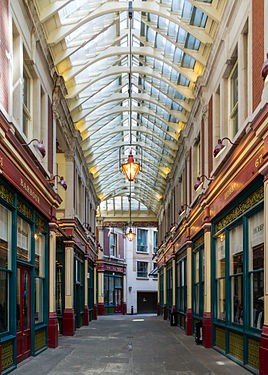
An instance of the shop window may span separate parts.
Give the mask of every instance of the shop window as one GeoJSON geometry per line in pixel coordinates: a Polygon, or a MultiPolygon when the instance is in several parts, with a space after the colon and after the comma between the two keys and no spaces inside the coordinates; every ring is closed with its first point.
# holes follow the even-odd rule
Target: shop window
{"type": "Polygon", "coordinates": [[[31,226],[25,220],[18,216],[17,221],[17,258],[24,261],[30,261],[31,249],[31,226]]]}
{"type": "Polygon", "coordinates": [[[64,254],[57,251],[56,258],[56,309],[57,315],[63,316],[64,306],[64,254]]]}
{"type": "Polygon", "coordinates": [[[137,251],[142,252],[148,252],[148,230],[140,229],[138,227],[137,232],[137,251]]]}
{"type": "Polygon", "coordinates": [[[12,215],[10,211],[4,207],[5,206],[0,205],[0,268],[1,266],[0,275],[0,332],[4,332],[9,330],[9,317],[8,313],[9,309],[9,272],[7,271],[11,269],[11,241],[12,219],[12,215]]]}
{"type": "Polygon", "coordinates": [[[237,60],[232,70],[229,77],[229,113],[230,135],[232,139],[236,134],[238,130],[238,65],[237,60]]]}
{"type": "Polygon", "coordinates": [[[115,233],[110,233],[109,238],[109,252],[110,256],[118,257],[116,256],[118,256],[117,241],[117,234],[115,233]]]}
{"type": "Polygon", "coordinates": [[[177,264],[177,311],[184,312],[186,312],[186,305],[187,307],[186,300],[187,296],[186,275],[186,257],[183,257],[177,264]]]}
{"type": "Polygon", "coordinates": [[[7,209],[4,206],[0,205],[0,267],[6,269],[11,269],[11,212],[7,209]]]}
{"type": "Polygon", "coordinates": [[[23,96],[23,131],[27,138],[30,138],[31,134],[31,124],[32,120],[31,109],[31,87],[32,89],[31,77],[25,65],[23,68],[23,86],[22,90],[23,96]]]}
{"type": "Polygon", "coordinates": [[[248,227],[249,239],[248,243],[249,247],[249,266],[250,282],[251,294],[250,292],[251,300],[251,307],[250,318],[251,326],[258,329],[262,329],[264,318],[264,212],[263,210],[251,216],[248,220],[248,227]]]}
{"type": "Polygon", "coordinates": [[[204,295],[203,296],[204,284],[204,272],[205,262],[203,252],[203,244],[194,249],[193,252],[193,290],[193,311],[194,315],[201,316],[203,315],[204,295]]]}
{"type": "Polygon", "coordinates": [[[137,261],[137,277],[146,278],[147,278],[148,274],[148,262],[145,262],[137,261]]]}
{"type": "Polygon", "coordinates": [[[92,265],[88,264],[88,306],[89,310],[93,310],[94,306],[94,270],[92,265]]]}
{"type": "Polygon", "coordinates": [[[216,281],[217,287],[216,285],[217,301],[217,318],[221,320],[225,320],[226,318],[226,302],[225,279],[225,264],[226,260],[225,249],[225,235],[226,234],[222,233],[216,238],[216,281]]]}
{"type": "Polygon", "coordinates": [[[239,324],[243,324],[243,241],[240,240],[243,239],[243,228],[242,223],[229,231],[230,255],[230,265],[231,287],[231,295],[232,309],[231,318],[232,322],[239,324]]]}
{"type": "Polygon", "coordinates": [[[159,232],[155,231],[153,233],[153,253],[156,253],[157,252],[158,244],[158,233],[159,232]]]}
{"type": "Polygon", "coordinates": [[[45,271],[45,235],[39,232],[37,227],[35,235],[35,292],[35,323],[39,323],[43,321],[44,318],[43,313],[44,308],[43,303],[44,293],[45,271]]]}
{"type": "Polygon", "coordinates": [[[170,265],[167,269],[166,274],[166,302],[167,308],[169,311],[172,307],[172,303],[173,287],[172,267],[170,265]]]}

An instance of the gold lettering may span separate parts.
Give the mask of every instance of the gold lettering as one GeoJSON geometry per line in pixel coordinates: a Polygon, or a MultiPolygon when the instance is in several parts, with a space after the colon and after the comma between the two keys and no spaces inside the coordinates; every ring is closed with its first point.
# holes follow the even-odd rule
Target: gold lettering
{"type": "Polygon", "coordinates": [[[224,196],[225,201],[235,190],[234,185],[231,185],[225,193],[224,196]]]}
{"type": "Polygon", "coordinates": [[[27,193],[39,204],[40,203],[40,199],[39,197],[26,182],[25,183],[21,177],[20,182],[20,184],[27,193]]]}
{"type": "Polygon", "coordinates": [[[260,154],[255,160],[255,167],[258,168],[261,163],[262,165],[263,159],[263,154],[260,154]]]}

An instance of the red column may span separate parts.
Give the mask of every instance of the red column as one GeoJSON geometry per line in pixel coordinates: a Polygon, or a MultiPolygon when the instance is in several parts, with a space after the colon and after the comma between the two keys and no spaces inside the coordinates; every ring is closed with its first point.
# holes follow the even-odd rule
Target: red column
{"type": "Polygon", "coordinates": [[[104,303],[98,303],[98,315],[100,316],[105,314],[105,312],[104,303]]]}
{"type": "Polygon", "coordinates": [[[192,335],[192,311],[191,309],[187,309],[186,316],[186,335],[188,336],[192,335]]]}
{"type": "Polygon", "coordinates": [[[63,319],[63,335],[68,336],[73,336],[75,331],[75,323],[74,310],[71,308],[67,308],[64,310],[63,319]]]}
{"type": "Polygon", "coordinates": [[[96,320],[97,320],[97,314],[98,316],[97,311],[97,306],[98,305],[94,304],[94,315],[93,319],[96,320]]]}
{"type": "Polygon", "coordinates": [[[88,307],[86,304],[84,307],[84,324],[86,327],[89,323],[89,314],[88,307]]]}
{"type": "Polygon", "coordinates": [[[51,348],[56,348],[58,345],[58,322],[57,315],[55,312],[51,312],[49,313],[48,330],[48,347],[51,348]]]}

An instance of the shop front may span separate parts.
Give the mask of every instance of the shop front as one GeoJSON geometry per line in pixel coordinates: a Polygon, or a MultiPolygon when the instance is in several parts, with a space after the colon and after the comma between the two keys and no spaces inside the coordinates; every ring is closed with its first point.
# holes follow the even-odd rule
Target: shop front
{"type": "Polygon", "coordinates": [[[48,344],[47,330],[48,324],[48,221],[41,212],[37,209],[9,184],[2,178],[0,178],[0,279],[1,286],[0,301],[0,325],[2,360],[1,365],[3,371],[11,368],[31,355],[35,355],[40,351],[46,348],[48,344]]]}
{"type": "Polygon", "coordinates": [[[2,135],[0,151],[0,167],[1,171],[0,182],[0,334],[1,372],[12,370],[20,362],[32,355],[36,355],[49,346],[57,345],[57,331],[50,328],[57,321],[52,319],[53,311],[48,299],[49,277],[48,271],[49,265],[49,226],[54,217],[55,210],[61,202],[60,197],[56,194],[43,175],[33,162],[31,153],[26,152],[12,131],[9,124],[1,116],[0,121],[2,135]]]}
{"type": "Polygon", "coordinates": [[[260,338],[264,321],[264,210],[263,206],[264,192],[262,181],[260,179],[250,186],[236,199],[235,204],[230,205],[213,224],[212,250],[213,262],[212,272],[213,308],[212,314],[213,322],[213,345],[225,354],[234,358],[240,363],[257,371],[259,367],[259,350],[260,338]]]}
{"type": "MultiPolygon", "coordinates": [[[[199,238],[193,239],[192,244],[192,326],[192,330],[196,335],[197,327],[202,325],[204,310],[204,283],[205,267],[204,244],[204,238],[203,234],[199,234],[199,238]]],[[[202,339],[199,340],[202,341],[202,339]]]]}
{"type": "Polygon", "coordinates": [[[181,328],[185,329],[186,314],[187,308],[187,253],[185,247],[180,250],[176,256],[176,306],[177,320],[178,324],[181,328]]]}
{"type": "Polygon", "coordinates": [[[105,273],[104,276],[104,300],[105,314],[122,314],[123,310],[123,301],[122,297],[123,287],[123,279],[122,275],[114,273],[105,273]]]}
{"type": "Polygon", "coordinates": [[[115,314],[125,314],[126,312],[125,290],[126,284],[126,269],[124,264],[121,260],[120,263],[115,265],[110,264],[103,262],[99,262],[97,268],[98,266],[98,315],[115,314]]]}

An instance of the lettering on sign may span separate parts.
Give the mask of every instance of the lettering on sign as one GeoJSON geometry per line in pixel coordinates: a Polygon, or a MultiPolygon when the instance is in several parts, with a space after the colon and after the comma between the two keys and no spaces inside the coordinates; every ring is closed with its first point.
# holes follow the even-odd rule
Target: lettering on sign
{"type": "Polygon", "coordinates": [[[255,160],[255,166],[257,169],[260,165],[261,163],[262,165],[263,159],[263,154],[260,154],[255,160]]]}
{"type": "Polygon", "coordinates": [[[21,178],[20,181],[20,186],[35,200],[39,205],[40,203],[40,198],[38,196],[26,182],[21,178]]]}
{"type": "Polygon", "coordinates": [[[235,190],[234,184],[232,184],[227,190],[224,195],[224,199],[226,200],[235,190]]]}

